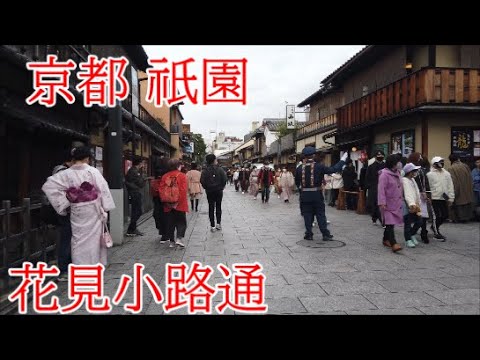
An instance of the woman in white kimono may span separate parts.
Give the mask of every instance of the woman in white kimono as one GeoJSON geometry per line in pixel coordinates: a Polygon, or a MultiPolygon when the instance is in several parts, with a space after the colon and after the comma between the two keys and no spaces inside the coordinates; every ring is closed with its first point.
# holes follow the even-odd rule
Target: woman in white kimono
{"type": "Polygon", "coordinates": [[[78,147],[71,152],[75,163],[68,169],[49,177],[42,188],[51,204],[59,215],[65,215],[70,212],[72,231],[71,247],[72,263],[78,265],[93,265],[99,263],[107,265],[107,248],[102,242],[103,229],[108,217],[107,212],[116,208],[106,180],[97,169],[89,165],[90,151],[89,147],[78,147]]]}
{"type": "Polygon", "coordinates": [[[250,186],[249,191],[250,195],[252,195],[254,200],[256,200],[259,192],[258,177],[260,171],[255,167],[257,166],[253,166],[253,169],[251,173],[249,178],[250,186]]]}
{"type": "Polygon", "coordinates": [[[289,203],[289,199],[293,192],[294,179],[293,174],[284,167],[280,176],[279,182],[279,186],[281,190],[281,197],[284,201],[285,203],[289,203]]]}

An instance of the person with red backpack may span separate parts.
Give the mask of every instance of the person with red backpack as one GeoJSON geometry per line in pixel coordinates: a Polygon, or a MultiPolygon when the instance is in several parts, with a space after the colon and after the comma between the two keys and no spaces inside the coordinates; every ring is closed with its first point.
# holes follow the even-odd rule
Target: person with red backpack
{"type": "Polygon", "coordinates": [[[165,243],[170,240],[167,239],[166,226],[166,221],[167,217],[164,211],[164,205],[160,199],[159,190],[160,185],[162,176],[168,172],[168,158],[161,158],[154,170],[155,178],[151,180],[150,184],[151,188],[150,193],[152,197],[154,206],[153,213],[153,217],[160,236],[160,243],[165,243]]]}
{"type": "Polygon", "coordinates": [[[166,231],[166,240],[170,240],[170,244],[169,247],[172,248],[176,245],[182,248],[186,246],[182,243],[187,227],[186,213],[188,212],[187,187],[187,178],[185,174],[181,172],[182,164],[178,159],[171,159],[168,163],[168,167],[169,171],[162,176],[158,190],[161,201],[164,206],[164,212],[166,215],[167,230],[166,231]],[[175,229],[176,231],[176,242],[175,240],[175,229]]]}

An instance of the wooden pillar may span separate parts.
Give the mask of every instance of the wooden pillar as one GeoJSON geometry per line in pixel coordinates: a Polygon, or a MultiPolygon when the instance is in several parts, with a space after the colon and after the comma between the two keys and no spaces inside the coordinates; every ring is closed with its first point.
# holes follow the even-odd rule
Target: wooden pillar
{"type": "Polygon", "coordinates": [[[345,193],[343,187],[339,189],[339,192],[337,200],[337,210],[346,210],[345,199],[345,193]]]}
{"type": "Polygon", "coordinates": [[[359,190],[358,194],[357,209],[356,213],[361,215],[366,214],[366,206],[365,191],[363,190],[359,190]]]}
{"type": "Polygon", "coordinates": [[[428,120],[426,114],[421,114],[422,134],[422,147],[421,152],[424,157],[429,158],[428,149],[428,120]]]}

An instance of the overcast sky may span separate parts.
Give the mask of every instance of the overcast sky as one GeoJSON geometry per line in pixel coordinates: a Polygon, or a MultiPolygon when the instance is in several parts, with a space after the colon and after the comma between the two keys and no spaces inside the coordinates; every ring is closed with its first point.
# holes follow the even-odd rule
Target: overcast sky
{"type": "MultiPolygon", "coordinates": [[[[149,58],[159,58],[166,57],[169,62],[176,62],[185,60],[191,57],[196,61],[189,69],[190,73],[202,79],[202,69],[201,65],[204,58],[211,59],[247,59],[247,102],[245,106],[239,103],[210,103],[206,105],[193,105],[187,99],[181,109],[184,118],[184,123],[189,123],[193,132],[202,134],[207,142],[210,137],[210,130],[225,131],[227,136],[236,136],[241,138],[250,131],[252,121],[260,121],[264,118],[279,117],[285,117],[285,102],[296,105],[320,88],[320,81],[336,69],[356,53],[364,47],[360,45],[316,46],[242,46],[238,45],[224,46],[165,46],[144,46],[149,58]]],[[[296,114],[297,120],[304,120],[304,114],[296,114]]],[[[201,101],[201,91],[199,91],[199,104],[201,101]]],[[[201,82],[199,82],[199,90],[201,90],[201,82]]]]}

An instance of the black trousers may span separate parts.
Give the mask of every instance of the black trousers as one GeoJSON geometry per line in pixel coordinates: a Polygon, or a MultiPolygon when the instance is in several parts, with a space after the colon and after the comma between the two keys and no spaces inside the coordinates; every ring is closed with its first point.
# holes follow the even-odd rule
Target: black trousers
{"type": "Polygon", "coordinates": [[[384,232],[384,240],[385,240],[389,241],[391,245],[397,244],[396,243],[394,231],[394,225],[386,225],[384,232]]]}
{"type": "Polygon", "coordinates": [[[132,192],[130,193],[131,203],[131,218],[129,226],[127,231],[128,233],[132,233],[136,230],[137,226],[137,222],[140,217],[142,214],[142,197],[141,193],[137,192],[132,192]]]}
{"type": "Polygon", "coordinates": [[[57,214],[59,225],[60,223],[60,241],[58,249],[58,263],[60,271],[66,273],[68,270],[68,266],[71,262],[71,245],[72,231],[70,219],[70,214],[63,216],[57,214]]]}
{"type": "Polygon", "coordinates": [[[166,235],[167,221],[167,216],[165,212],[164,213],[164,209],[163,205],[158,197],[153,197],[153,202],[154,206],[153,215],[155,221],[156,227],[159,231],[159,235],[166,235]]]}
{"type": "Polygon", "coordinates": [[[443,200],[432,200],[432,205],[436,220],[434,223],[435,223],[437,232],[438,232],[440,226],[448,219],[449,215],[448,210],[448,206],[447,201],[443,200]]]}
{"type": "Polygon", "coordinates": [[[221,224],[222,210],[221,205],[223,197],[223,191],[221,190],[219,191],[211,192],[207,192],[207,198],[209,205],[209,216],[211,228],[215,226],[215,213],[216,211],[216,216],[217,224],[221,224]]]}
{"type": "Polygon", "coordinates": [[[185,234],[187,226],[186,213],[181,211],[178,211],[173,208],[170,212],[166,213],[167,221],[167,236],[166,240],[175,241],[175,229],[176,231],[176,238],[180,239],[185,237],[185,234]]]}

